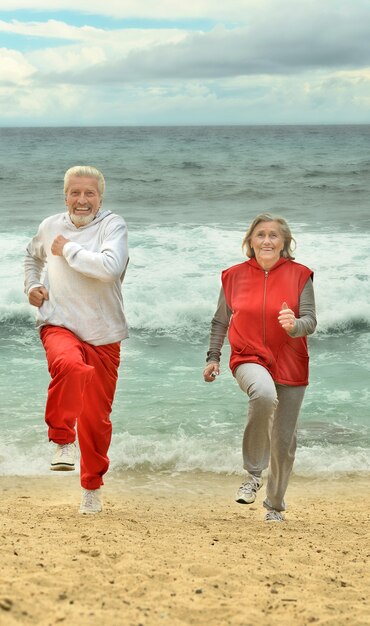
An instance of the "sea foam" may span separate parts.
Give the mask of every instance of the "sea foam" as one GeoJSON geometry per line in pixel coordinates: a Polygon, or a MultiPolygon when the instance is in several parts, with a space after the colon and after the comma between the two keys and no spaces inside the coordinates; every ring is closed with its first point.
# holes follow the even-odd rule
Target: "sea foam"
{"type": "MultiPolygon", "coordinates": [[[[241,452],[240,446],[228,444],[221,440],[213,441],[200,437],[187,436],[182,432],[172,436],[136,436],[126,432],[113,436],[110,452],[111,463],[110,472],[124,476],[124,471],[133,470],[139,472],[155,472],[171,474],[194,472],[207,472],[224,475],[243,475],[241,452]]],[[[359,472],[370,472],[370,448],[358,446],[332,445],[298,446],[293,475],[309,478],[333,478],[359,472]]],[[[0,458],[0,475],[45,475],[49,473],[49,464],[52,453],[52,445],[46,442],[46,436],[43,442],[36,443],[26,448],[19,442],[8,443],[2,451],[0,458]]]]}
{"type": "MultiPolygon", "coordinates": [[[[244,235],[242,226],[228,230],[223,226],[178,225],[166,226],[161,225],[131,230],[130,235],[130,262],[123,288],[126,313],[131,331],[157,333],[182,340],[206,335],[218,298],[221,270],[244,260],[241,249],[241,241],[244,235]]],[[[317,333],[320,336],[370,328],[370,277],[367,244],[366,240],[353,233],[308,232],[297,224],[293,231],[298,242],[296,261],[307,265],[313,269],[318,322],[317,333]]],[[[33,318],[33,310],[27,303],[23,291],[23,271],[22,266],[24,250],[28,240],[24,237],[5,233],[2,238],[4,249],[3,276],[3,287],[0,297],[0,319],[5,322],[14,319],[27,322],[33,318]]]]}

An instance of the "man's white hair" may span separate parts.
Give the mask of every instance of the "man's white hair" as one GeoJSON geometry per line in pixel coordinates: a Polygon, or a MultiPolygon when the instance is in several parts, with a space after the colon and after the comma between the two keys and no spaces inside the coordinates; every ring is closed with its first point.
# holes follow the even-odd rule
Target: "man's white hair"
{"type": "Polygon", "coordinates": [[[70,178],[73,176],[82,177],[91,177],[97,179],[98,183],[98,189],[101,196],[103,196],[105,189],[105,180],[103,174],[97,169],[95,167],[78,165],[70,168],[66,171],[64,178],[64,193],[66,194],[68,190],[70,178]]]}

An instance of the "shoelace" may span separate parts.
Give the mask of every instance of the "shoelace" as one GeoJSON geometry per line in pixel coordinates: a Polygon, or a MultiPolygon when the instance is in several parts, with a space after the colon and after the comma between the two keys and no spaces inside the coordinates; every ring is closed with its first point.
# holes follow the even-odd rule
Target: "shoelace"
{"type": "Polygon", "coordinates": [[[90,507],[92,507],[94,503],[95,498],[95,494],[90,490],[89,490],[85,492],[84,497],[84,502],[85,506],[90,507]]]}
{"type": "Polygon", "coordinates": [[[65,444],[61,446],[60,451],[62,457],[65,456],[69,456],[69,445],[71,444],[65,444]]]}
{"type": "Polygon", "coordinates": [[[283,517],[281,513],[280,512],[275,510],[272,510],[268,512],[265,517],[266,521],[283,521],[283,517]]]}
{"type": "Polygon", "coordinates": [[[95,490],[84,490],[84,494],[83,498],[84,502],[88,506],[94,505],[96,504],[100,504],[100,498],[99,491],[95,490]]]}
{"type": "Polygon", "coordinates": [[[240,490],[246,493],[250,493],[252,492],[256,493],[258,486],[253,480],[248,480],[241,485],[240,490]]]}

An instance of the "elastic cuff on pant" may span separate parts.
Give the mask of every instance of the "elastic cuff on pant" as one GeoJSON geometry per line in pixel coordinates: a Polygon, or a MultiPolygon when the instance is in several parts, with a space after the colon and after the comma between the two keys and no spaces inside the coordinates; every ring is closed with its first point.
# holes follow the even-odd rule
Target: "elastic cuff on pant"
{"type": "Polygon", "coordinates": [[[99,479],[87,481],[81,481],[81,485],[84,489],[91,490],[96,490],[98,489],[104,484],[102,479],[99,478],[99,479]]]}
{"type": "Polygon", "coordinates": [[[263,503],[264,508],[265,508],[268,510],[275,510],[281,512],[286,511],[287,508],[284,502],[283,503],[281,506],[273,506],[268,503],[267,500],[264,500],[263,503]]]}
{"type": "Polygon", "coordinates": [[[58,437],[54,437],[54,438],[49,437],[49,442],[52,442],[58,445],[63,445],[75,443],[76,440],[75,439],[71,440],[62,440],[58,437]]]}
{"type": "Polygon", "coordinates": [[[244,469],[248,474],[257,478],[260,479],[262,478],[262,470],[258,472],[254,471],[250,471],[247,467],[244,466],[244,469]]]}

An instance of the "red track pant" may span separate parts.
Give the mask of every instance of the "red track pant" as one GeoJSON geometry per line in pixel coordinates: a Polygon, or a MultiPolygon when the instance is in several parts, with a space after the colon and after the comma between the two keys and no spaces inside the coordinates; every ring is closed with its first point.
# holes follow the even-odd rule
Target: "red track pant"
{"type": "Polygon", "coordinates": [[[116,385],[120,360],[120,343],[95,346],[82,341],[70,331],[61,327],[48,325],[42,328],[40,335],[46,354],[49,370],[52,380],[49,386],[45,415],[48,431],[49,439],[58,444],[73,443],[76,437],[76,422],[80,450],[81,484],[85,489],[98,489],[103,483],[102,477],[107,471],[109,466],[108,451],[111,439],[112,427],[110,416],[116,385]]]}

